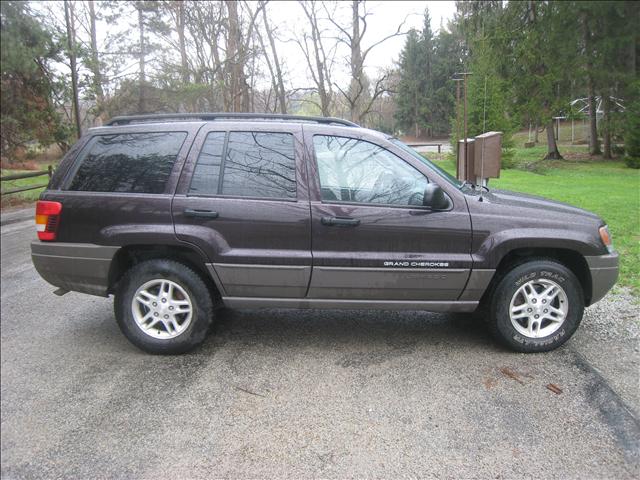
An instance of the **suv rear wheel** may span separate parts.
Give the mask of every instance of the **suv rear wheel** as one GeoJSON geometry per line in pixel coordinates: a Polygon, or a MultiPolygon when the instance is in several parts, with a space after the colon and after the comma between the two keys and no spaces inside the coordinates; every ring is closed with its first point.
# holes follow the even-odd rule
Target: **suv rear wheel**
{"type": "Polygon", "coordinates": [[[191,350],[204,340],[213,317],[213,305],[210,294],[203,280],[188,267],[175,261],[158,259],[142,262],[134,266],[124,275],[117,288],[114,305],[116,318],[120,328],[128,339],[136,346],[147,352],[157,354],[178,354],[191,350]]]}
{"type": "Polygon", "coordinates": [[[584,308],[584,298],[581,286],[574,274],[563,265],[551,260],[533,260],[515,267],[500,280],[491,299],[489,324],[494,334],[502,343],[519,352],[541,352],[555,349],[567,341],[578,327],[582,319],[584,308]]]}

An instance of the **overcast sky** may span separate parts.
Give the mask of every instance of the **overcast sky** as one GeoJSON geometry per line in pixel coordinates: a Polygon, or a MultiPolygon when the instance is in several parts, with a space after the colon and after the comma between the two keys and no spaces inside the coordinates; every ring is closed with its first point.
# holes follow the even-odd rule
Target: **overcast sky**
{"type": "MultiPolygon", "coordinates": [[[[394,1],[368,0],[365,7],[370,14],[367,18],[367,30],[364,40],[363,49],[398,30],[399,25],[403,24],[402,31],[406,32],[411,28],[422,29],[423,15],[426,7],[430,10],[432,31],[436,32],[452,18],[455,12],[455,1],[394,1]]],[[[284,65],[283,71],[287,73],[288,84],[285,88],[298,88],[311,87],[313,83],[307,70],[305,59],[299,47],[292,39],[304,29],[308,31],[308,23],[298,2],[273,0],[267,3],[271,26],[276,28],[276,41],[279,58],[284,65]]],[[[391,67],[398,61],[406,36],[402,35],[389,39],[372,50],[365,63],[366,72],[372,78],[376,78],[379,70],[391,67]]],[[[121,18],[114,24],[108,24],[103,20],[98,22],[98,34],[99,50],[104,51],[107,34],[135,29],[135,18],[121,18]]],[[[333,72],[333,81],[348,86],[349,76],[348,50],[343,47],[336,59],[336,65],[333,72]]],[[[59,22],[64,23],[64,12],[61,2],[49,2],[34,2],[34,9],[46,14],[45,5],[49,6],[59,22]]],[[[343,25],[349,25],[351,2],[339,2],[334,20],[343,25]]],[[[118,73],[133,76],[137,75],[137,59],[130,59],[127,63],[127,68],[118,73]]],[[[263,64],[263,77],[257,83],[258,87],[269,88],[270,80],[263,64]]],[[[332,27],[334,32],[329,35],[337,35],[337,31],[332,27]]],[[[250,1],[252,10],[256,2],[250,1]]],[[[69,67],[59,66],[62,70],[69,67]]],[[[132,35],[132,41],[138,39],[132,35]]]]}
{"type": "MultiPolygon", "coordinates": [[[[441,24],[446,26],[448,20],[452,19],[456,10],[454,1],[392,1],[367,1],[367,9],[372,15],[367,18],[368,26],[363,48],[397,31],[399,25],[405,21],[403,31],[407,31],[411,28],[422,29],[423,15],[426,7],[430,11],[432,31],[437,32],[441,24]]],[[[269,12],[273,19],[272,25],[278,25],[278,34],[281,39],[289,38],[303,20],[301,8],[296,2],[282,1],[271,1],[269,5],[269,12]]],[[[389,67],[398,60],[405,41],[405,36],[399,36],[390,39],[375,48],[367,59],[366,65],[368,74],[373,77],[378,69],[389,67]]],[[[294,82],[308,83],[304,58],[295,43],[280,43],[278,50],[284,54],[280,55],[284,60],[294,82]]],[[[348,13],[351,2],[343,2],[344,13],[348,13]]],[[[343,70],[341,77],[348,74],[343,70]]],[[[339,82],[343,78],[334,78],[339,82]]],[[[291,85],[297,87],[303,85],[291,85]]]]}

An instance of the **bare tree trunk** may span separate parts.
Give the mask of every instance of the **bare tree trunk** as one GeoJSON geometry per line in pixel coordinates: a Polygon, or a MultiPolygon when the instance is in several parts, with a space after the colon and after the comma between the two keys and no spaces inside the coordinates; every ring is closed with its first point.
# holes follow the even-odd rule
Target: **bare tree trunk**
{"type": "Polygon", "coordinates": [[[181,1],[174,2],[176,10],[176,24],[178,36],[181,64],[182,82],[187,85],[190,81],[190,76],[188,60],[186,49],[185,30],[185,10],[184,3],[181,1]]]}
{"type": "Polygon", "coordinates": [[[352,15],[351,58],[351,83],[349,89],[349,94],[350,118],[352,122],[361,123],[362,119],[359,110],[360,98],[363,88],[363,63],[360,43],[361,39],[360,29],[359,0],[352,0],[352,15]]]}
{"type": "Polygon", "coordinates": [[[611,131],[611,126],[610,111],[611,107],[610,102],[610,96],[608,91],[602,92],[603,120],[603,158],[608,159],[612,159],[611,131]]]}
{"type": "Polygon", "coordinates": [[[556,141],[555,137],[554,126],[554,120],[551,118],[547,124],[546,129],[547,134],[548,152],[544,159],[552,159],[559,160],[563,159],[559,152],[556,141]]]}
{"type": "Polygon", "coordinates": [[[539,129],[538,120],[535,121],[534,140],[534,144],[538,144],[539,142],[539,129]]]}
{"type": "Polygon", "coordinates": [[[341,37],[340,41],[349,47],[351,55],[351,79],[347,93],[336,85],[349,106],[349,115],[352,121],[362,124],[372,110],[375,101],[384,93],[388,91],[386,83],[390,75],[389,70],[378,77],[372,87],[364,71],[364,65],[367,55],[377,46],[389,39],[405,33],[401,32],[404,22],[399,25],[397,31],[373,43],[363,50],[362,41],[367,29],[367,14],[366,9],[360,15],[360,6],[365,4],[363,0],[352,0],[351,6],[352,12],[352,23],[350,27],[350,32],[329,16],[328,20],[339,29],[341,37]]]}
{"type": "Polygon", "coordinates": [[[102,124],[104,112],[104,92],[102,86],[102,82],[103,82],[98,50],[97,39],[96,16],[94,2],[93,0],[88,2],[89,11],[91,62],[90,69],[92,73],[93,79],[92,78],[93,87],[96,98],[96,112],[102,124]]]}
{"type": "Polygon", "coordinates": [[[82,134],[80,114],[78,88],[78,84],[75,47],[75,28],[73,10],[72,12],[73,7],[68,0],[64,0],[65,17],[70,65],[71,69],[72,89],[72,100],[77,137],[80,138],[82,134]]]}
{"type": "Polygon", "coordinates": [[[228,111],[237,112],[241,111],[241,74],[240,70],[242,67],[239,57],[239,36],[240,38],[237,7],[237,3],[233,0],[226,0],[229,27],[227,43],[227,61],[229,65],[229,75],[228,96],[225,108],[228,111]]]}
{"type": "Polygon", "coordinates": [[[323,116],[330,116],[333,97],[331,89],[331,66],[334,59],[328,58],[322,42],[316,7],[319,3],[309,2],[300,2],[309,22],[311,29],[311,40],[313,52],[309,52],[306,43],[306,36],[304,42],[297,41],[304,55],[312,77],[316,86],[320,100],[320,108],[323,116]]]}
{"type": "Polygon", "coordinates": [[[591,42],[590,38],[591,34],[589,26],[587,13],[583,12],[581,16],[583,29],[583,39],[585,51],[586,62],[585,66],[586,70],[588,103],[589,109],[589,151],[590,155],[601,154],[598,138],[597,127],[597,113],[595,97],[595,90],[593,76],[593,65],[591,47],[591,42]]]}
{"type": "Polygon", "coordinates": [[[262,36],[258,30],[257,34],[258,38],[261,48],[264,53],[264,57],[270,74],[271,80],[271,88],[267,97],[265,105],[265,110],[275,113],[277,111],[278,95],[278,88],[275,71],[270,58],[266,51],[264,43],[262,36]],[[276,97],[273,110],[271,110],[271,103],[270,99],[271,95],[271,89],[275,93],[275,97],[276,97]]]}
{"type": "Polygon", "coordinates": [[[264,2],[260,2],[263,4],[262,9],[263,19],[265,28],[271,48],[276,76],[276,94],[279,104],[281,113],[286,114],[286,96],[280,64],[277,53],[273,32],[269,26],[268,19],[264,2]]]}
{"type": "Polygon", "coordinates": [[[139,45],[140,50],[139,55],[139,90],[138,109],[138,113],[145,113],[146,109],[145,92],[145,83],[146,79],[145,70],[145,52],[144,29],[144,23],[143,8],[140,2],[137,6],[138,10],[139,45]]]}

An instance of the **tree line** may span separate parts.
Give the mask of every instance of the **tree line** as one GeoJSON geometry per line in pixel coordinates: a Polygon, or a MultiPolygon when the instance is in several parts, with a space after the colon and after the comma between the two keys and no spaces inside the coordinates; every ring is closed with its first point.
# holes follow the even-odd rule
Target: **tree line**
{"type": "Polygon", "coordinates": [[[468,129],[470,137],[489,130],[503,131],[508,147],[510,134],[531,124],[536,142],[539,134],[546,130],[548,149],[547,158],[561,158],[554,135],[553,118],[577,118],[579,114],[571,104],[574,99],[586,98],[589,126],[589,151],[611,159],[615,137],[625,135],[629,138],[640,134],[637,121],[638,77],[638,62],[640,35],[640,2],[540,1],[507,1],[457,2],[457,11],[452,21],[435,36],[431,29],[429,15],[426,11],[423,31],[409,31],[399,64],[399,85],[396,97],[398,123],[405,131],[430,135],[451,133],[454,141],[463,136],[456,98],[455,73],[468,73],[468,129]],[[601,99],[600,116],[596,104],[596,98],[601,99]]]}
{"type": "Polygon", "coordinates": [[[392,133],[408,133],[418,136],[450,135],[454,141],[463,135],[457,110],[455,74],[469,71],[469,135],[498,129],[508,134],[531,124],[537,135],[546,129],[550,157],[560,157],[551,129],[553,117],[576,115],[569,105],[572,98],[587,97],[590,108],[591,143],[590,152],[610,156],[614,141],[625,129],[638,96],[637,72],[639,9],[635,2],[457,1],[455,16],[434,34],[427,9],[421,30],[407,30],[404,21],[383,36],[369,27],[376,8],[363,0],[345,2],[300,0],[294,5],[300,13],[294,29],[287,31],[274,20],[274,9],[293,5],[267,1],[174,1],[69,1],[57,2],[3,1],[0,5],[2,57],[2,157],[8,158],[34,140],[43,145],[56,143],[65,150],[86,127],[100,124],[116,114],[213,111],[298,113],[337,116],[392,133]],[[391,38],[406,35],[405,46],[396,63],[389,59],[389,68],[370,69],[377,47],[391,38]],[[294,78],[281,46],[292,44],[303,58],[306,79],[294,78]],[[595,97],[602,98],[603,118],[596,122],[595,97]],[[610,99],[621,98],[629,108],[624,115],[610,99]]]}
{"type": "Polygon", "coordinates": [[[378,46],[393,37],[405,34],[402,24],[389,35],[380,37],[367,26],[372,13],[365,1],[298,1],[301,17],[295,31],[285,31],[273,22],[273,8],[287,8],[292,4],[261,1],[71,1],[60,2],[2,1],[1,6],[2,58],[2,154],[9,157],[16,148],[32,140],[46,144],[56,142],[63,148],[86,127],[96,125],[115,115],[139,113],[211,111],[301,113],[341,116],[365,125],[380,126],[384,118],[391,118],[392,68],[371,73],[367,69],[369,59],[378,46]],[[304,82],[290,77],[278,47],[285,43],[294,43],[304,59],[308,77],[304,82]],[[337,79],[339,69],[346,73],[337,79]]]}

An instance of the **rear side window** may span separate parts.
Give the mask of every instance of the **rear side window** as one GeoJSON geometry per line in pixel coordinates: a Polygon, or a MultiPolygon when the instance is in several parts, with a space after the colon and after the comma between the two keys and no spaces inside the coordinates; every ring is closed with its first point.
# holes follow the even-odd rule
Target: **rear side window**
{"type": "Polygon", "coordinates": [[[231,196],[287,199],[296,197],[296,187],[294,141],[293,135],[289,133],[245,132],[229,132],[225,150],[224,134],[220,132],[212,132],[208,134],[197,162],[190,189],[190,194],[227,195],[231,196]]]}
{"type": "Polygon", "coordinates": [[[220,170],[226,133],[224,132],[212,132],[207,135],[200,154],[197,161],[190,188],[190,194],[214,194],[218,192],[218,187],[220,176],[220,170]]]}
{"type": "Polygon", "coordinates": [[[137,193],[163,193],[178,153],[187,136],[186,132],[149,132],[98,136],[90,142],[87,153],[82,160],[69,189],[79,191],[137,193]]]}

